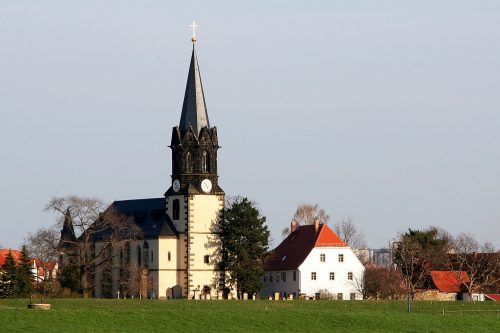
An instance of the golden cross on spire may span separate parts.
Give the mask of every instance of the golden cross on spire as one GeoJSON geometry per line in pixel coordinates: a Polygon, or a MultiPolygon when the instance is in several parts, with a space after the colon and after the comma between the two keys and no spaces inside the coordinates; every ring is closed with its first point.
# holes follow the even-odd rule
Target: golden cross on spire
{"type": "Polygon", "coordinates": [[[192,24],[189,26],[192,27],[192,36],[191,41],[192,39],[193,45],[196,41],[196,29],[198,26],[194,20],[193,20],[192,24]]]}

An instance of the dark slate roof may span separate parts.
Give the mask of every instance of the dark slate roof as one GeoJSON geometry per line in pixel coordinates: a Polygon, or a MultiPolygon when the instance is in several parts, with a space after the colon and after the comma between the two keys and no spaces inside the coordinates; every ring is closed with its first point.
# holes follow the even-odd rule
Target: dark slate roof
{"type": "Polygon", "coordinates": [[[325,224],[320,224],[317,232],[314,225],[308,225],[298,226],[297,230],[293,232],[277,247],[273,251],[269,259],[266,261],[264,270],[268,271],[283,270],[297,270],[309,254],[314,247],[347,247],[348,245],[344,242],[325,224]]]}
{"type": "Polygon", "coordinates": [[[149,199],[145,199],[125,200],[113,202],[111,206],[115,208],[118,213],[131,217],[137,225],[141,228],[144,238],[155,238],[161,236],[176,236],[177,232],[172,222],[166,213],[165,204],[165,198],[151,198],[149,199]]]}
{"type": "Polygon", "coordinates": [[[192,55],[189,70],[185,93],[179,127],[182,133],[185,133],[191,125],[196,137],[199,135],[201,128],[205,127],[209,128],[209,120],[207,112],[200,73],[195,49],[193,44],[192,55]]]}
{"type": "Polygon", "coordinates": [[[304,225],[306,226],[301,226],[295,231],[290,234],[279,246],[274,249],[270,258],[266,261],[265,270],[296,270],[314,247],[318,233],[315,230],[314,225],[304,225]]]}
{"type": "Polygon", "coordinates": [[[70,213],[69,208],[68,208],[65,214],[64,222],[63,223],[63,227],[61,231],[60,241],[62,242],[66,241],[67,242],[75,242],[76,238],[73,226],[72,219],[70,213]]]}

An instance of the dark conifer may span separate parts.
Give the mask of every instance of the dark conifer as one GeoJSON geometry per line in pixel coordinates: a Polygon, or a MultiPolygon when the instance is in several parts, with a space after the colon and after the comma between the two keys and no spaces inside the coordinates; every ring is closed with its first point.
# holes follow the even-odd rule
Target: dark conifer
{"type": "Polygon", "coordinates": [[[266,219],[259,211],[252,202],[245,198],[237,197],[224,211],[223,218],[220,224],[222,233],[221,237],[223,253],[220,265],[221,269],[226,271],[229,275],[230,283],[237,286],[238,293],[248,292],[250,294],[258,292],[262,286],[261,280],[263,273],[263,266],[265,257],[268,252],[268,245],[270,233],[265,223],[266,219]]]}
{"type": "Polygon", "coordinates": [[[17,271],[16,294],[17,297],[24,297],[28,296],[32,293],[33,289],[34,281],[34,277],[33,273],[31,269],[30,260],[27,250],[24,245],[21,250],[21,256],[18,264],[17,271]]]}
{"type": "Polygon", "coordinates": [[[5,262],[1,268],[2,273],[0,275],[0,297],[3,298],[10,297],[14,297],[16,293],[17,287],[16,283],[17,281],[17,271],[18,271],[14,257],[11,251],[5,256],[5,262]]]}

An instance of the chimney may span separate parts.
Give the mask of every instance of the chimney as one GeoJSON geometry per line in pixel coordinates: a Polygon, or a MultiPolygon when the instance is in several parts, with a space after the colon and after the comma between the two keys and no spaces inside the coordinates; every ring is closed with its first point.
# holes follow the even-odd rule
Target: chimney
{"type": "Polygon", "coordinates": [[[320,220],[318,219],[316,219],[314,224],[315,230],[315,232],[318,232],[319,230],[320,224],[320,220]]]}
{"type": "Polygon", "coordinates": [[[295,232],[298,228],[298,224],[297,222],[292,220],[290,226],[290,233],[291,233],[295,232]]]}

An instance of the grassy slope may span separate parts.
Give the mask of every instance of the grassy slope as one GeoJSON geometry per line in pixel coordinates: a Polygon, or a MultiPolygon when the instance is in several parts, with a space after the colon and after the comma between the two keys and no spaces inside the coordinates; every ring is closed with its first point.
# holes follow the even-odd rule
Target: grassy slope
{"type": "Polygon", "coordinates": [[[262,332],[317,332],[321,331],[344,332],[500,332],[500,316],[496,313],[500,306],[492,302],[473,303],[457,302],[414,302],[412,314],[406,314],[406,306],[405,302],[293,301],[203,301],[117,300],[51,299],[53,309],[49,311],[38,311],[26,309],[27,300],[0,300],[0,332],[126,332],[184,332],[188,331],[211,332],[257,331],[262,332]],[[442,315],[442,310],[495,310],[495,312],[455,312],[442,315]]]}

